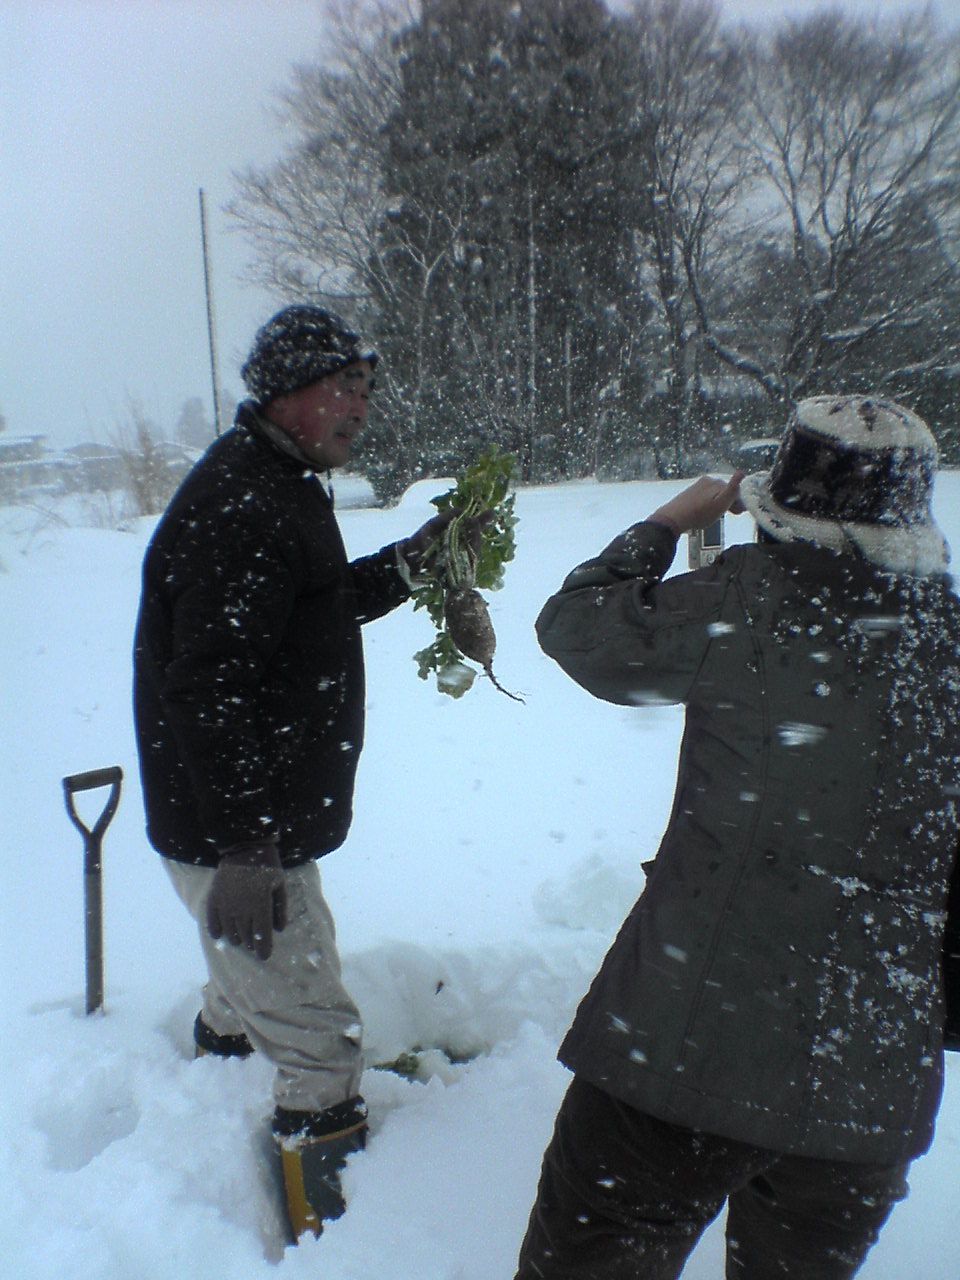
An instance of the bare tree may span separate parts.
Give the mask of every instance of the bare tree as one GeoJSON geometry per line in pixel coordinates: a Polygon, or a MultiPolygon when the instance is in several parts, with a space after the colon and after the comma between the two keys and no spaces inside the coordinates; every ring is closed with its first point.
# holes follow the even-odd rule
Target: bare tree
{"type": "Polygon", "coordinates": [[[681,471],[691,439],[691,420],[700,387],[696,316],[690,283],[718,273],[715,263],[727,244],[721,233],[735,204],[743,199],[749,172],[736,128],[743,109],[744,73],[741,43],[721,28],[719,7],[713,0],[635,0],[630,13],[637,51],[635,99],[638,132],[643,139],[646,186],[644,221],[638,236],[649,294],[658,314],[662,345],[657,364],[666,384],[666,430],[670,470],[681,471]]]}
{"type": "Polygon", "coordinates": [[[250,169],[237,176],[238,194],[228,207],[254,249],[253,277],[283,298],[325,299],[330,305],[350,310],[366,296],[365,283],[376,266],[369,258],[376,231],[388,208],[379,183],[382,128],[395,108],[398,96],[398,63],[392,39],[413,14],[404,0],[330,0],[324,14],[330,54],[323,63],[300,63],[292,69],[290,85],[279,95],[278,114],[297,139],[287,156],[266,169],[250,169]]]}
{"type": "MultiPolygon", "coordinates": [[[[740,273],[747,286],[711,291],[696,260],[689,262],[687,272],[703,345],[727,365],[754,378],[774,400],[789,400],[855,380],[857,371],[873,364],[882,345],[895,366],[897,345],[909,346],[908,334],[923,328],[930,361],[939,359],[945,325],[930,322],[932,312],[956,283],[956,259],[944,251],[943,226],[958,189],[948,178],[948,164],[956,156],[960,95],[957,41],[937,33],[928,14],[909,14],[896,23],[867,23],[836,10],[785,23],[773,36],[753,38],[740,140],[762,180],[753,211],[766,219],[769,233],[752,258],[765,264],[762,276],[745,253],[740,273]]],[[[887,366],[886,382],[896,381],[895,368],[887,366]]]]}
{"type": "Polygon", "coordinates": [[[290,151],[274,165],[237,174],[237,193],[228,208],[254,249],[252,276],[282,299],[320,302],[354,319],[401,314],[419,375],[399,386],[389,363],[378,371],[376,447],[395,476],[392,488],[400,491],[416,470],[408,442],[416,438],[419,408],[429,392],[423,355],[427,339],[428,298],[434,274],[449,255],[458,230],[448,210],[424,206],[419,212],[432,228],[426,241],[406,234],[382,182],[386,162],[386,125],[397,109],[401,94],[399,33],[416,20],[417,0],[329,0],[325,7],[326,40],[324,61],[298,64],[279,99],[278,114],[296,139],[290,151]],[[398,255],[420,284],[399,298],[395,281],[398,255]],[[384,253],[383,226],[393,229],[389,256],[384,253]]]}
{"type": "Polygon", "coordinates": [[[123,489],[128,513],[138,517],[158,514],[164,510],[172,495],[179,477],[173,470],[165,453],[159,430],[147,417],[141,405],[132,397],[127,404],[127,418],[111,435],[111,443],[121,456],[124,473],[123,489]]]}

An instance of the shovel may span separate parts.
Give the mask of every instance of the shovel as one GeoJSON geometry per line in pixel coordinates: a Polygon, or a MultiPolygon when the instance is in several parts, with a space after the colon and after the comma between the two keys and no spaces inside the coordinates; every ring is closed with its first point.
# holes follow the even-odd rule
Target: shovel
{"type": "Polygon", "coordinates": [[[86,983],[86,1014],[90,1014],[103,1007],[103,918],[102,895],[102,842],[105,831],[117,809],[123,775],[119,765],[64,777],[62,781],[68,815],[84,838],[84,884],[86,983]],[[103,810],[92,828],[87,827],[76,812],[73,797],[78,792],[109,786],[111,790],[103,810]]]}

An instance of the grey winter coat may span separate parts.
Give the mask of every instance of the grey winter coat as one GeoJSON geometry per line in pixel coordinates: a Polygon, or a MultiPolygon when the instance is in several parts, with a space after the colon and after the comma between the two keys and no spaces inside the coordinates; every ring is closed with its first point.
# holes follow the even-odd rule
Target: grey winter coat
{"type": "Polygon", "coordinates": [[[929,1146],[942,1087],[943,1004],[940,967],[945,898],[956,845],[955,791],[960,772],[960,607],[947,579],[895,579],[854,558],[799,544],[735,546],[710,568],[664,580],[677,542],[664,527],[641,522],[571,574],[536,623],[541,644],[572,678],[598,697],[620,704],[685,703],[686,718],[673,811],[642,896],[626,920],[563,1044],[559,1056],[573,1071],[627,1103],[668,1121],[799,1155],[884,1164],[911,1158],[929,1146]]]}

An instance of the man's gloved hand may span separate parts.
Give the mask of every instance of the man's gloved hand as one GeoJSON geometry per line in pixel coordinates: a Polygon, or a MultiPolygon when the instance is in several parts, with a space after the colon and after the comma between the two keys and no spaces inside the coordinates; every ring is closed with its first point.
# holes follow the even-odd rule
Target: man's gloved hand
{"type": "MultiPolygon", "coordinates": [[[[444,549],[443,536],[448,525],[459,513],[455,510],[449,510],[440,513],[430,519],[411,536],[397,543],[397,548],[413,577],[431,570],[444,549]]],[[[479,556],[484,528],[494,516],[492,510],[464,520],[461,536],[475,558],[479,556]]]]}
{"type": "Polygon", "coordinates": [[[456,513],[452,511],[447,511],[438,514],[426,522],[411,536],[398,542],[397,549],[413,577],[431,568],[438,553],[442,550],[444,531],[456,513]]]}
{"type": "Polygon", "coordinates": [[[230,847],[222,852],[207,901],[207,925],[210,936],[216,940],[225,937],[232,945],[243,946],[255,953],[258,959],[266,960],[273,950],[273,931],[282,931],[286,924],[287,899],[285,882],[278,849],[275,843],[251,842],[230,847]]]}

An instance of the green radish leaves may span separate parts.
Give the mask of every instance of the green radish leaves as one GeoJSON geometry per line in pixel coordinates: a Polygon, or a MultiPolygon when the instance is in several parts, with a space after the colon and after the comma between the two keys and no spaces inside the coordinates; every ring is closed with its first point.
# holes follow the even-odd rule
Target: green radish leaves
{"type": "Polygon", "coordinates": [[[514,511],[514,496],[510,491],[515,469],[514,458],[491,447],[460,475],[454,488],[432,500],[438,512],[457,511],[436,551],[425,558],[428,567],[413,590],[414,609],[426,609],[437,632],[434,642],[414,655],[420,678],[425,679],[434,671],[438,689],[454,697],[460,697],[472,686],[477,672],[467,661],[450,634],[444,618],[444,604],[447,591],[474,588],[494,591],[502,586],[505,567],[515,554],[514,530],[517,520],[514,511]],[[461,536],[464,520],[491,512],[488,522],[483,527],[478,556],[461,536]]]}

